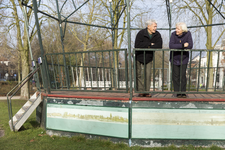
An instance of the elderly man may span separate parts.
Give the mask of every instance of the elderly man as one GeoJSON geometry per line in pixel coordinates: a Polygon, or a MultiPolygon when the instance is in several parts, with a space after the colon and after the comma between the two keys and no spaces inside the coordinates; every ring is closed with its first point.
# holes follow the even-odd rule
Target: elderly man
{"type": "MultiPolygon", "coordinates": [[[[145,51],[145,53],[144,55],[144,51],[137,51],[135,52],[136,58],[136,83],[137,91],[143,91],[148,92],[150,91],[151,81],[151,68],[152,62],[154,55],[154,51],[145,51]],[[141,80],[141,74],[142,66],[144,66],[145,64],[145,77],[144,82],[142,78],[141,80]],[[145,83],[144,85],[143,82],[145,83]]],[[[161,35],[157,30],[156,32],[157,26],[157,22],[154,20],[149,20],[146,22],[147,26],[146,28],[139,31],[136,37],[135,42],[135,48],[141,48],[148,49],[146,48],[153,49],[161,49],[162,47],[162,40],[161,35]]],[[[138,97],[151,97],[151,94],[149,94],[139,93],[138,97]]]]}

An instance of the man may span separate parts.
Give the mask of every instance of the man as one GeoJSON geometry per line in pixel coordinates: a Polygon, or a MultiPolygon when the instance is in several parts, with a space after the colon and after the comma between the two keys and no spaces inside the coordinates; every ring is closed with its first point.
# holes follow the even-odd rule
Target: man
{"type": "MultiPolygon", "coordinates": [[[[154,54],[154,51],[150,51],[146,50],[144,55],[144,51],[137,51],[135,52],[136,58],[136,83],[137,91],[145,91],[149,92],[150,91],[151,81],[151,67],[154,54]],[[144,66],[144,64],[146,68],[144,70],[145,72],[145,76],[144,85],[141,79],[141,74],[142,66],[144,66]],[[145,55],[145,60],[144,58],[145,55]]],[[[145,23],[147,24],[147,28],[140,30],[137,35],[135,41],[135,48],[142,48],[147,49],[145,48],[154,49],[161,49],[162,47],[162,40],[161,35],[157,30],[156,32],[157,26],[157,22],[154,20],[149,20],[145,23]]],[[[142,97],[151,97],[151,94],[145,94],[141,93],[137,96],[142,97]]]]}

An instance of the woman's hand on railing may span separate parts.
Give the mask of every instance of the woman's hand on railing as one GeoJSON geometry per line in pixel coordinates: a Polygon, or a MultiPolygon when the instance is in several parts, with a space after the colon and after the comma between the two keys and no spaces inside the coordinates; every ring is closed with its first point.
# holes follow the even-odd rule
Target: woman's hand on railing
{"type": "Polygon", "coordinates": [[[186,42],[185,44],[184,42],[184,47],[188,47],[189,45],[190,44],[186,42]]]}

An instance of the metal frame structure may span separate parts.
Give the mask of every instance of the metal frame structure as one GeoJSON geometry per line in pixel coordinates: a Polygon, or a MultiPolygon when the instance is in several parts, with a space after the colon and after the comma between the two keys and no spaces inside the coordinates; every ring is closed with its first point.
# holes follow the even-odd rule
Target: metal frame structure
{"type": "MultiPolygon", "coordinates": [[[[67,23],[70,23],[84,25],[102,28],[111,29],[112,33],[112,41],[113,49],[115,44],[114,38],[115,34],[115,30],[124,29],[124,28],[115,28],[115,26],[119,23],[113,21],[114,10],[112,10],[112,0],[109,0],[110,5],[111,21],[111,27],[102,26],[90,24],[84,24],[86,23],[68,21],[69,16],[70,17],[87,3],[89,2],[89,0],[87,0],[80,6],[78,8],[72,0],[75,10],[67,16],[62,19],[62,15],[61,13],[64,6],[67,2],[67,0],[64,2],[61,8],[59,8],[59,1],[57,0],[56,1],[57,10],[58,18],[54,16],[48,14],[38,9],[38,5],[40,5],[40,0],[38,4],[36,0],[32,0],[33,4],[33,7],[24,3],[24,1],[22,1],[22,5],[29,8],[34,10],[34,14],[35,18],[39,42],[41,53],[41,58],[43,67],[43,74],[42,76],[44,80],[44,88],[49,92],[50,92],[48,86],[49,86],[46,81],[47,81],[47,71],[45,66],[47,65],[46,62],[44,55],[45,54],[42,43],[42,38],[41,36],[39,22],[37,14],[40,13],[49,17],[57,21],[58,21],[59,25],[61,40],[62,47],[63,57],[64,66],[66,70],[66,72],[68,72],[66,65],[64,46],[64,43],[63,43],[65,35],[65,31],[67,23]],[[64,32],[62,28],[62,27],[62,23],[65,23],[64,32]]],[[[128,43],[127,47],[128,51],[128,68],[130,72],[132,68],[131,63],[131,30],[138,30],[140,29],[130,27],[130,0],[125,0],[125,3],[121,12],[119,12],[118,18],[120,18],[125,10],[126,8],[127,16],[127,26],[125,29],[127,30],[128,43]]],[[[158,28],[158,30],[169,30],[169,34],[173,28],[172,29],[171,22],[171,4],[172,0],[166,0],[166,4],[168,20],[169,28],[158,28]]],[[[204,25],[196,26],[190,26],[187,28],[195,28],[200,27],[211,26],[224,25],[225,23],[221,23],[217,24],[204,25]]],[[[220,13],[221,7],[217,9],[210,0],[208,0],[208,1],[223,18],[225,19],[225,18],[221,12],[220,13]]],[[[66,83],[68,90],[69,88],[69,77],[67,73],[66,77],[66,83]]],[[[130,83],[128,84],[132,87],[132,77],[130,73],[129,75],[130,83]]],[[[120,5],[121,1],[118,1],[118,2],[115,9],[119,9],[117,8],[122,6],[120,5]]],[[[132,99],[132,88],[131,88],[130,89],[130,99],[132,99]]],[[[30,48],[31,57],[33,62],[33,60],[32,53],[30,48]]],[[[27,20],[25,16],[25,21],[27,26],[27,20]]],[[[171,77],[168,78],[171,80],[171,77]]],[[[224,1],[222,1],[221,6],[223,2],[224,1]]],[[[164,57],[164,53],[163,51],[163,55],[164,57]]],[[[28,29],[27,32],[28,34],[28,29]]]]}

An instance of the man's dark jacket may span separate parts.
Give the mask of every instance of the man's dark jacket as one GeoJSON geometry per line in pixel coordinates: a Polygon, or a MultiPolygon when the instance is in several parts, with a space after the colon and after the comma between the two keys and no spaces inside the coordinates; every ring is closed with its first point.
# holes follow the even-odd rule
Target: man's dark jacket
{"type": "MultiPolygon", "coordinates": [[[[135,41],[135,48],[144,48],[157,49],[161,49],[162,47],[162,40],[161,35],[157,30],[156,32],[152,34],[152,38],[150,40],[150,37],[148,33],[147,28],[140,30],[137,35],[135,41]],[[151,45],[151,43],[154,43],[154,45],[151,45]]],[[[142,63],[144,64],[144,51],[135,51],[136,59],[137,60],[142,63]]],[[[145,60],[146,64],[152,61],[153,59],[153,51],[146,51],[145,56],[145,60]]]]}

